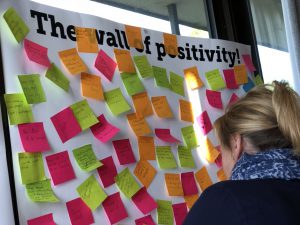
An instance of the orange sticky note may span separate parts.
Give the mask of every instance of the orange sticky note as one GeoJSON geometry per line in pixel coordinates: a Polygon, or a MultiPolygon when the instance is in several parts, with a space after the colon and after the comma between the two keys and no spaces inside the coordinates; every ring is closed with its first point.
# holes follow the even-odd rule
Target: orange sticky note
{"type": "Polygon", "coordinates": [[[84,72],[82,73],[81,74],[81,83],[82,95],[86,97],[95,99],[100,100],[104,100],[103,90],[102,87],[101,82],[101,78],[95,75],[89,74],[84,72]]]}
{"type": "Polygon", "coordinates": [[[139,150],[140,160],[154,160],[156,159],[155,148],[154,139],[153,137],[145,136],[139,136],[138,139],[138,146],[139,150]]]}
{"type": "Polygon", "coordinates": [[[93,53],[97,53],[98,51],[98,44],[96,36],[96,30],[92,28],[75,27],[76,39],[78,52],[93,53]]]}
{"type": "Polygon", "coordinates": [[[151,133],[152,132],[146,120],[141,116],[136,113],[131,113],[133,114],[128,114],[127,117],[129,124],[136,136],[144,136],[151,133]]]}
{"type": "Polygon", "coordinates": [[[235,65],[234,67],[234,71],[235,79],[238,85],[243,84],[248,83],[248,77],[246,68],[247,67],[243,64],[239,65],[235,65]]]}
{"type": "Polygon", "coordinates": [[[158,96],[154,97],[151,97],[151,101],[155,111],[158,117],[165,118],[173,118],[173,114],[168,103],[166,96],[158,96]]]}
{"type": "Polygon", "coordinates": [[[69,49],[62,51],[58,52],[59,56],[67,70],[73,75],[83,72],[87,71],[87,67],[86,66],[80,57],[75,47],[71,49],[69,49]]]}
{"type": "Polygon", "coordinates": [[[194,123],[194,117],[193,113],[192,104],[188,101],[181,99],[179,100],[180,112],[180,117],[182,121],[184,121],[194,123]]]}
{"type": "Polygon", "coordinates": [[[144,160],[139,160],[134,170],[134,174],[145,187],[148,188],[152,182],[155,176],[157,171],[156,170],[148,161],[144,160]]]}
{"type": "Polygon", "coordinates": [[[177,36],[173,34],[163,33],[164,44],[166,53],[172,55],[176,56],[178,55],[178,51],[177,36]]]}
{"type": "Polygon", "coordinates": [[[194,195],[184,196],[185,201],[189,209],[191,209],[194,204],[197,200],[199,196],[196,194],[194,195]]]}
{"type": "Polygon", "coordinates": [[[219,181],[223,181],[227,180],[227,178],[223,169],[222,168],[217,171],[217,176],[219,180],[219,181]]]}
{"type": "Polygon", "coordinates": [[[200,78],[197,67],[195,67],[197,66],[185,69],[184,70],[185,79],[190,89],[194,90],[195,89],[199,88],[203,86],[203,83],[201,79],[200,78]]]}
{"type": "Polygon", "coordinates": [[[139,93],[132,96],[133,102],[135,109],[136,113],[144,117],[145,117],[149,116],[153,114],[153,111],[152,106],[148,97],[148,96],[147,92],[141,92],[143,93],[139,93]]]}
{"type": "Polygon", "coordinates": [[[131,26],[129,25],[125,25],[125,31],[127,40],[130,47],[133,47],[138,49],[142,49],[144,48],[143,43],[141,29],[140,27],[131,26]]]}
{"type": "Polygon", "coordinates": [[[130,51],[118,49],[114,49],[114,52],[118,66],[119,71],[121,72],[134,73],[136,72],[133,61],[130,54],[130,51]]]}
{"type": "Polygon", "coordinates": [[[165,173],[165,181],[169,196],[184,196],[183,190],[180,178],[180,174],[165,173]]]}
{"type": "Polygon", "coordinates": [[[220,152],[214,147],[209,138],[206,137],[205,142],[205,146],[206,154],[205,152],[206,160],[210,163],[214,163],[218,156],[219,156],[220,152]]]}
{"type": "Polygon", "coordinates": [[[197,182],[199,185],[202,192],[207,188],[213,184],[211,179],[206,168],[207,167],[203,167],[195,173],[195,177],[197,182]]]}

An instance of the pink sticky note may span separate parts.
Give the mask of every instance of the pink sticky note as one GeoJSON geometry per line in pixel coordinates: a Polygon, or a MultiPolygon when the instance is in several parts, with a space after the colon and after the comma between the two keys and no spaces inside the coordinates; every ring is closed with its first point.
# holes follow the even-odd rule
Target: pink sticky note
{"type": "Polygon", "coordinates": [[[20,124],[18,126],[19,133],[23,147],[26,152],[41,152],[45,151],[50,150],[50,146],[47,139],[45,132],[44,127],[42,122],[36,122],[32,123],[20,124]]]}
{"type": "Polygon", "coordinates": [[[97,170],[103,185],[105,188],[115,183],[114,177],[117,176],[117,170],[113,160],[112,156],[108,156],[110,157],[105,158],[99,161],[103,164],[102,166],[97,168],[97,170]]]}
{"type": "Polygon", "coordinates": [[[118,158],[120,165],[130,164],[131,163],[135,163],[136,161],[129,139],[124,139],[120,140],[116,140],[112,142],[118,158]]]}
{"type": "Polygon", "coordinates": [[[177,139],[171,135],[170,130],[171,129],[155,129],[155,133],[158,138],[166,142],[173,143],[180,143],[180,140],[177,139]]]}
{"type": "Polygon", "coordinates": [[[101,114],[98,118],[99,121],[100,122],[94,125],[90,128],[94,136],[99,140],[104,143],[108,142],[111,139],[121,130],[108,122],[103,114],[101,114]]]}
{"type": "Polygon", "coordinates": [[[235,89],[239,88],[239,86],[236,81],[234,71],[233,69],[226,69],[224,70],[223,71],[225,80],[227,88],[230,89],[235,89]]]}
{"type": "Polygon", "coordinates": [[[186,173],[181,173],[181,179],[183,191],[185,196],[190,195],[198,194],[198,190],[194,176],[194,173],[192,172],[184,172],[186,173]]]}
{"type": "Polygon", "coordinates": [[[29,225],[56,225],[53,218],[53,214],[51,213],[44,215],[39,217],[28,220],[27,223],[29,225]]]}
{"type": "Polygon", "coordinates": [[[65,151],[50,155],[46,157],[46,161],[48,166],[49,171],[51,175],[54,185],[57,185],[65,182],[75,178],[75,174],[69,157],[68,151],[65,151]]]}
{"type": "Polygon", "coordinates": [[[68,107],[50,118],[62,142],[64,143],[81,132],[81,128],[74,115],[73,112],[70,107],[68,107]]]}
{"type": "Polygon", "coordinates": [[[135,220],[135,224],[138,225],[156,225],[151,216],[152,215],[147,215],[149,216],[145,216],[135,220]]]}
{"type": "Polygon", "coordinates": [[[187,209],[186,203],[179,203],[177,204],[173,204],[172,206],[175,219],[176,225],[182,225],[185,218],[188,212],[187,209]]]}
{"type": "Polygon", "coordinates": [[[254,66],[250,55],[248,54],[244,55],[242,55],[242,57],[244,61],[244,64],[245,62],[247,68],[249,72],[253,72],[257,70],[256,69],[255,66],[254,66]]]}
{"type": "Polygon", "coordinates": [[[231,96],[230,100],[229,101],[228,105],[235,103],[239,98],[234,92],[231,96]]]}
{"type": "Polygon", "coordinates": [[[85,225],[92,224],[94,223],[94,219],[92,213],[90,209],[81,199],[82,198],[77,198],[66,203],[66,205],[70,220],[72,225],[85,225]]]}
{"type": "Polygon", "coordinates": [[[100,50],[96,58],[94,66],[110,81],[112,81],[116,66],[117,66],[117,63],[102,50],[100,50]]]}
{"type": "Polygon", "coordinates": [[[220,109],[223,109],[223,106],[221,96],[221,92],[218,91],[206,90],[206,95],[208,102],[212,107],[220,109]]]}
{"type": "Polygon", "coordinates": [[[203,134],[204,135],[205,135],[211,131],[213,127],[212,128],[212,124],[208,114],[207,111],[205,111],[201,113],[196,119],[203,134]]]}
{"type": "Polygon", "coordinates": [[[142,187],[132,198],[132,200],[139,210],[144,214],[150,213],[150,212],[158,207],[157,203],[156,202],[147,191],[145,187],[142,187]]]}
{"type": "Polygon", "coordinates": [[[42,65],[46,67],[50,67],[51,63],[49,60],[47,53],[48,49],[45,47],[31,41],[27,39],[24,39],[24,45],[25,51],[29,59],[32,61],[42,65]]]}
{"type": "Polygon", "coordinates": [[[111,224],[114,224],[128,217],[128,215],[125,208],[123,203],[120,197],[120,193],[118,192],[109,196],[104,200],[102,204],[106,214],[111,224]]]}

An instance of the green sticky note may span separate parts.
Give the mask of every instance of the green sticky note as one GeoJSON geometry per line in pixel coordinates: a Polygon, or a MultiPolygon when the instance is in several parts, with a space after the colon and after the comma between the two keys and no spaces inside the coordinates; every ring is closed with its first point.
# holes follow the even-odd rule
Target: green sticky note
{"type": "Polygon", "coordinates": [[[40,153],[27,153],[23,152],[25,153],[18,153],[18,158],[21,176],[22,182],[22,184],[28,184],[44,180],[46,179],[44,172],[44,167],[43,163],[42,154],[40,153]]]}
{"type": "Polygon", "coordinates": [[[181,131],[184,142],[187,147],[191,149],[197,147],[199,145],[198,142],[195,131],[193,126],[191,126],[193,125],[181,128],[181,131]]]}
{"type": "Polygon", "coordinates": [[[33,116],[32,112],[31,107],[27,102],[24,94],[22,93],[16,93],[12,94],[5,94],[4,97],[8,113],[10,124],[10,125],[14,125],[33,122],[33,116]]]}
{"type": "Polygon", "coordinates": [[[34,104],[44,102],[46,101],[46,99],[44,91],[42,87],[39,74],[33,74],[29,75],[19,75],[18,77],[27,101],[30,104],[34,104]]]}
{"type": "Polygon", "coordinates": [[[105,100],[112,114],[116,116],[125,112],[127,112],[132,109],[131,108],[122,94],[120,88],[115,88],[117,89],[114,89],[104,93],[105,100]]]}
{"type": "Polygon", "coordinates": [[[136,73],[121,73],[121,78],[126,89],[128,95],[131,96],[145,91],[145,89],[141,81],[136,73]]]}
{"type": "Polygon", "coordinates": [[[174,216],[173,214],[172,203],[171,201],[161,200],[157,200],[157,206],[158,204],[157,213],[157,218],[158,224],[171,225],[173,225],[174,216]]]}
{"type": "Polygon", "coordinates": [[[254,77],[254,81],[256,86],[261,85],[265,84],[264,83],[261,76],[258,74],[255,76],[254,77]]]}
{"type": "Polygon", "coordinates": [[[123,171],[122,171],[115,177],[115,181],[118,187],[123,194],[129,199],[137,192],[140,188],[139,184],[137,183],[127,166],[123,171]]]}
{"type": "Polygon", "coordinates": [[[75,159],[77,163],[81,169],[87,172],[89,172],[103,165],[99,160],[98,161],[95,154],[93,151],[91,143],[86,145],[82,146],[73,150],[73,152],[75,159]]]}
{"type": "Polygon", "coordinates": [[[153,67],[153,72],[156,86],[158,87],[162,87],[170,89],[170,82],[169,82],[166,69],[161,67],[153,66],[152,69],[153,67]]]}
{"type": "Polygon", "coordinates": [[[172,91],[182,96],[185,96],[184,91],[184,78],[181,76],[172,72],[170,72],[170,86],[172,91]]]}
{"type": "Polygon", "coordinates": [[[225,83],[219,71],[219,69],[214,69],[216,70],[212,70],[205,73],[205,76],[207,80],[209,86],[211,90],[217,91],[218,90],[222,89],[226,87],[225,83]]]}
{"type": "Polygon", "coordinates": [[[135,63],[142,78],[146,78],[153,77],[153,72],[152,67],[149,62],[146,55],[141,55],[143,56],[134,56],[133,59],[135,63]]]}
{"type": "Polygon", "coordinates": [[[171,146],[156,146],[156,156],[160,169],[172,169],[177,168],[177,164],[175,159],[171,150],[171,146]]]}
{"type": "Polygon", "coordinates": [[[86,130],[86,129],[99,122],[96,116],[95,116],[88,103],[87,100],[83,100],[71,105],[70,107],[72,110],[82,130],[86,130]]]}
{"type": "Polygon", "coordinates": [[[46,77],[58,86],[67,92],[68,92],[69,88],[69,81],[65,76],[61,70],[60,70],[53,62],[46,72],[46,77]]]}
{"type": "Polygon", "coordinates": [[[94,210],[105,200],[107,196],[106,194],[101,187],[94,176],[92,175],[87,179],[79,186],[76,189],[78,193],[81,198],[86,204],[90,209],[94,210]]]}
{"type": "Polygon", "coordinates": [[[180,164],[181,167],[184,168],[195,168],[195,164],[191,150],[191,149],[185,146],[178,146],[178,157],[180,164]]]}
{"type": "Polygon", "coordinates": [[[26,184],[26,191],[30,199],[34,202],[59,202],[59,200],[55,195],[51,187],[50,179],[45,179],[47,180],[40,181],[30,184],[26,184]]]}
{"type": "Polygon", "coordinates": [[[7,9],[3,16],[10,29],[18,43],[20,43],[26,36],[29,32],[29,28],[28,27],[23,20],[18,14],[13,7],[9,7],[11,8],[7,9]]]}

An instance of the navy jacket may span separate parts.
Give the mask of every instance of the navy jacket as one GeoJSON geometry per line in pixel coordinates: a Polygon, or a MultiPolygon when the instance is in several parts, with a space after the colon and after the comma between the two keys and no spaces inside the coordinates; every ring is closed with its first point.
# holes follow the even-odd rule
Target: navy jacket
{"type": "Polygon", "coordinates": [[[186,218],[183,224],[186,225],[300,225],[300,180],[290,180],[290,181],[278,179],[265,179],[263,180],[224,181],[215,184],[206,189],[191,209],[186,218]]]}

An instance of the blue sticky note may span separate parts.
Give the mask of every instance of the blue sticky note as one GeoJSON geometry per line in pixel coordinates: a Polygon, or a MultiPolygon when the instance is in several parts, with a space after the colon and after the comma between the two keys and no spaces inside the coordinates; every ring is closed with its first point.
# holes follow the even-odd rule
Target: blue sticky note
{"type": "Polygon", "coordinates": [[[244,84],[243,87],[244,91],[247,92],[248,92],[255,86],[253,82],[250,78],[249,76],[248,79],[248,83],[244,84]]]}

